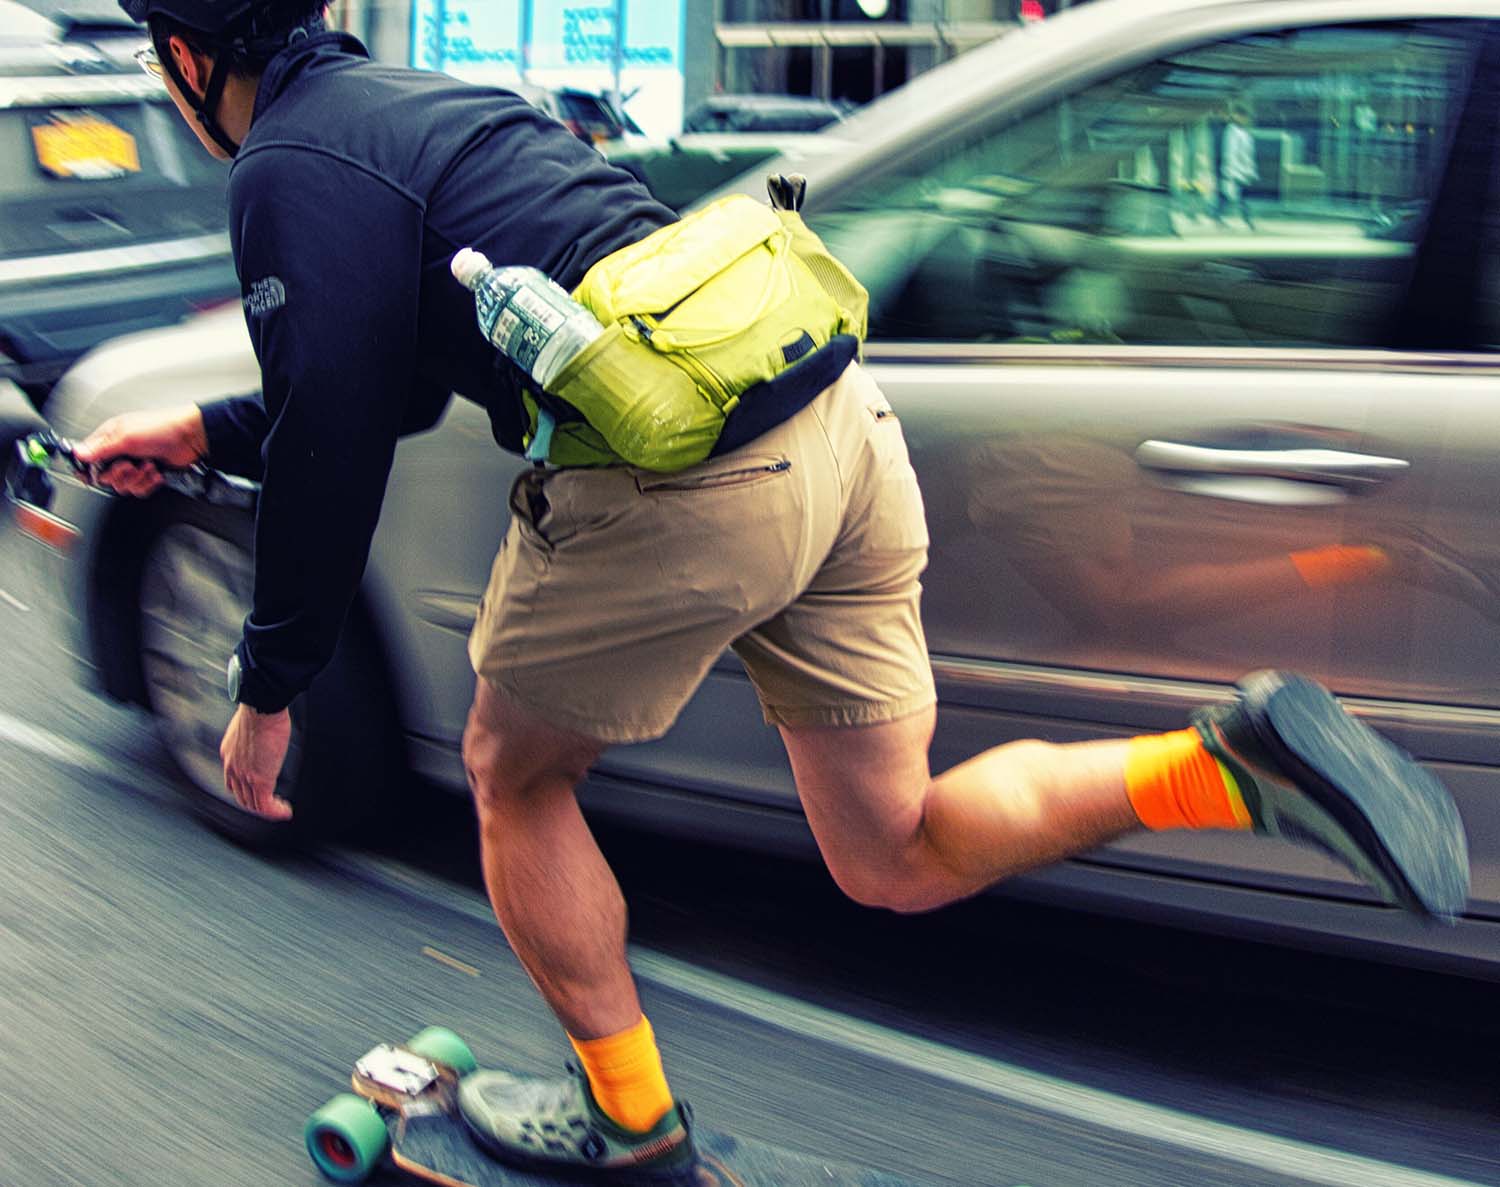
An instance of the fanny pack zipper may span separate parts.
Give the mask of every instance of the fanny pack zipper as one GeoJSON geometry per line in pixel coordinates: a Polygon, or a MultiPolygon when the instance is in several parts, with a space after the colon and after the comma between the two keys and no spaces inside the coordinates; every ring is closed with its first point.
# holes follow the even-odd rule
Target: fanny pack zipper
{"type": "Polygon", "coordinates": [[[712,395],[714,404],[726,413],[732,403],[727,383],[714,370],[686,349],[660,350],[653,342],[654,327],[641,315],[631,315],[629,324],[634,327],[639,337],[664,357],[672,359],[693,377],[696,383],[712,395]]]}

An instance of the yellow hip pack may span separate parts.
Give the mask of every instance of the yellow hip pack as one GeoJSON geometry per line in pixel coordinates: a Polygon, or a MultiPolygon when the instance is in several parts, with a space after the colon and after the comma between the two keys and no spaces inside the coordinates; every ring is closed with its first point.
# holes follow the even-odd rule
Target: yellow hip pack
{"type": "MultiPolygon", "coordinates": [[[[770,207],[742,194],[719,200],[598,261],[571,295],[594,314],[606,330],[547,384],[546,391],[583,419],[559,418],[547,449],[547,461],[564,466],[626,463],[668,473],[698,463],[710,454],[727,418],[747,389],[774,376],[839,333],[864,339],[868,294],[791,208],[770,207]]],[[[773,200],[789,189],[800,199],[800,180],[772,179],[773,200]]],[[[526,399],[531,435],[537,434],[539,405],[529,394],[526,399]]]]}

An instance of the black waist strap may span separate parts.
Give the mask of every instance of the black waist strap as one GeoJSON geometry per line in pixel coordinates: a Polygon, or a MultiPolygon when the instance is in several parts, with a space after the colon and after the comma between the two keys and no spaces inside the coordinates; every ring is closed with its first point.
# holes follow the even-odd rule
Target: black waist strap
{"type": "Polygon", "coordinates": [[[835,335],[826,345],[792,365],[772,379],[755,384],[743,392],[737,405],[728,416],[710,456],[719,456],[739,448],[794,415],[835,382],[857,355],[860,341],[852,335],[835,335]]]}

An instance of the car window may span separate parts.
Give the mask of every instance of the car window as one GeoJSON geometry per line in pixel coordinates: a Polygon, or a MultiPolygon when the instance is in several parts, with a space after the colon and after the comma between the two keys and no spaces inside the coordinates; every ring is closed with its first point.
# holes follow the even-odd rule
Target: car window
{"type": "Polygon", "coordinates": [[[814,214],[814,225],[871,290],[871,335],[876,338],[1196,345],[1379,346],[1411,275],[1420,236],[1444,170],[1479,43],[1477,23],[1450,21],[1310,28],[1275,32],[1202,46],[1131,69],[1017,117],[961,130],[881,174],[853,184],[814,214]]]}
{"type": "Polygon", "coordinates": [[[0,113],[0,258],[51,253],[225,231],[227,224],[225,197],[228,170],[210,158],[165,98],[7,108],[0,113]]]}

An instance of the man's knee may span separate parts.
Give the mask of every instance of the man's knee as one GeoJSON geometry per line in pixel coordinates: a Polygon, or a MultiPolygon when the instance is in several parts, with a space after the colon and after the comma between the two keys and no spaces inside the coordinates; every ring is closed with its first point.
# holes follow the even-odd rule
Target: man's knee
{"type": "Polygon", "coordinates": [[[893,855],[874,855],[867,852],[855,857],[836,857],[825,853],[825,863],[837,886],[849,898],[862,906],[905,914],[924,912],[945,904],[952,896],[936,886],[924,870],[912,862],[893,855]]]}
{"type": "Polygon", "coordinates": [[[467,720],[462,742],[462,755],[468,781],[479,809],[512,809],[538,795],[564,788],[570,790],[582,779],[602,749],[601,744],[551,725],[545,720],[513,702],[481,678],[467,720]]]}

